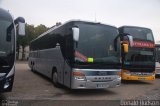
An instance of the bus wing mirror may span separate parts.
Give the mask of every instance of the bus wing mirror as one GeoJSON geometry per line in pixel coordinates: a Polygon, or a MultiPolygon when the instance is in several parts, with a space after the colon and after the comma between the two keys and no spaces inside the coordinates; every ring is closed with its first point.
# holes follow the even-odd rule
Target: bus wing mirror
{"type": "Polygon", "coordinates": [[[14,23],[17,25],[18,25],[18,34],[22,36],[25,36],[25,19],[22,17],[17,17],[19,18],[15,19],[14,23]]]}
{"type": "Polygon", "coordinates": [[[131,35],[127,35],[128,39],[129,37],[129,41],[131,48],[133,45],[133,37],[131,35]]]}
{"type": "Polygon", "coordinates": [[[19,29],[18,30],[18,34],[22,36],[25,36],[25,23],[18,22],[20,23],[18,23],[19,29]]]}
{"type": "Polygon", "coordinates": [[[73,37],[74,41],[78,42],[79,40],[79,28],[77,27],[73,27],[72,29],[73,33],[73,37]]]}
{"type": "Polygon", "coordinates": [[[128,53],[128,44],[123,44],[123,49],[124,53],[128,53]]]}
{"type": "Polygon", "coordinates": [[[132,48],[133,44],[133,36],[129,35],[131,34],[125,33],[120,33],[119,36],[123,38],[125,36],[127,36],[129,40],[129,43],[132,48]]]}

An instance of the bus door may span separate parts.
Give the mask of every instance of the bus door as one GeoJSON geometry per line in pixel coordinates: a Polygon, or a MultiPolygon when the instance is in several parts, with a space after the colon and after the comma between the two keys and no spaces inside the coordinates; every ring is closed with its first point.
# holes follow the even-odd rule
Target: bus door
{"type": "Polygon", "coordinates": [[[70,35],[66,35],[64,41],[65,45],[64,50],[64,52],[65,57],[64,62],[63,77],[64,75],[63,79],[64,77],[63,81],[64,85],[68,87],[72,86],[71,85],[71,80],[72,66],[71,68],[72,64],[71,66],[72,62],[71,62],[73,55],[73,37],[70,35]]]}

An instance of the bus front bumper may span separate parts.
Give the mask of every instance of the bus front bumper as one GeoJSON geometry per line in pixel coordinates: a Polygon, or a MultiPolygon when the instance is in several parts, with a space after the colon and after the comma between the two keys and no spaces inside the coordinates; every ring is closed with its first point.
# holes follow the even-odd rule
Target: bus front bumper
{"type": "Polygon", "coordinates": [[[117,78],[111,81],[101,82],[94,82],[90,80],[83,81],[79,81],[72,78],[72,82],[71,89],[99,89],[112,88],[117,87],[121,85],[121,77],[118,76],[117,78]]]}
{"type": "Polygon", "coordinates": [[[155,74],[147,76],[143,76],[135,75],[126,74],[125,72],[122,72],[122,80],[155,80],[155,74]]]}
{"type": "Polygon", "coordinates": [[[14,75],[11,76],[6,78],[6,76],[1,76],[0,79],[0,93],[4,92],[8,92],[12,90],[13,83],[14,77],[14,75]]]}

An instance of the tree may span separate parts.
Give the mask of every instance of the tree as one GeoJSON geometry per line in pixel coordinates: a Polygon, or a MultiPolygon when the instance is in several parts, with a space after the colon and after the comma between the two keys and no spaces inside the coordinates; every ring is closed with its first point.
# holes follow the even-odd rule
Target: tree
{"type": "Polygon", "coordinates": [[[35,37],[34,35],[35,38],[42,34],[43,33],[49,29],[44,25],[41,24],[36,27],[35,28],[35,37]]]}

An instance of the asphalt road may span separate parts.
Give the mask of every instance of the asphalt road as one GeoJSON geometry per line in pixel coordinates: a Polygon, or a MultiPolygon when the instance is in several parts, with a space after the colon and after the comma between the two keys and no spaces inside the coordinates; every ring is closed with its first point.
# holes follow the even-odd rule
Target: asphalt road
{"type": "Polygon", "coordinates": [[[98,101],[103,101],[102,104],[98,105],[103,105],[108,106],[103,102],[109,100],[119,100],[138,99],[151,100],[149,99],[159,100],[160,98],[160,78],[155,79],[157,80],[151,81],[132,81],[122,82],[122,86],[115,88],[111,88],[100,90],[71,90],[67,88],[64,87],[60,88],[55,88],[52,83],[49,79],[37,73],[35,73],[31,72],[28,66],[25,62],[17,62],[16,67],[16,71],[13,89],[12,92],[4,93],[0,95],[0,99],[3,100],[5,99],[10,100],[14,100],[27,101],[28,103],[28,100],[36,102],[38,104],[43,104],[43,101],[50,101],[58,103],[63,103],[64,105],[69,101],[73,101],[69,103],[74,105],[74,101],[76,103],[83,103],[83,102],[88,104],[90,103],[94,104],[91,106],[96,106],[97,104],[102,102],[95,102],[98,101]],[[87,101],[85,100],[89,101],[91,102],[85,102],[87,101]],[[78,100],[79,102],[75,101],[78,100]]]}

